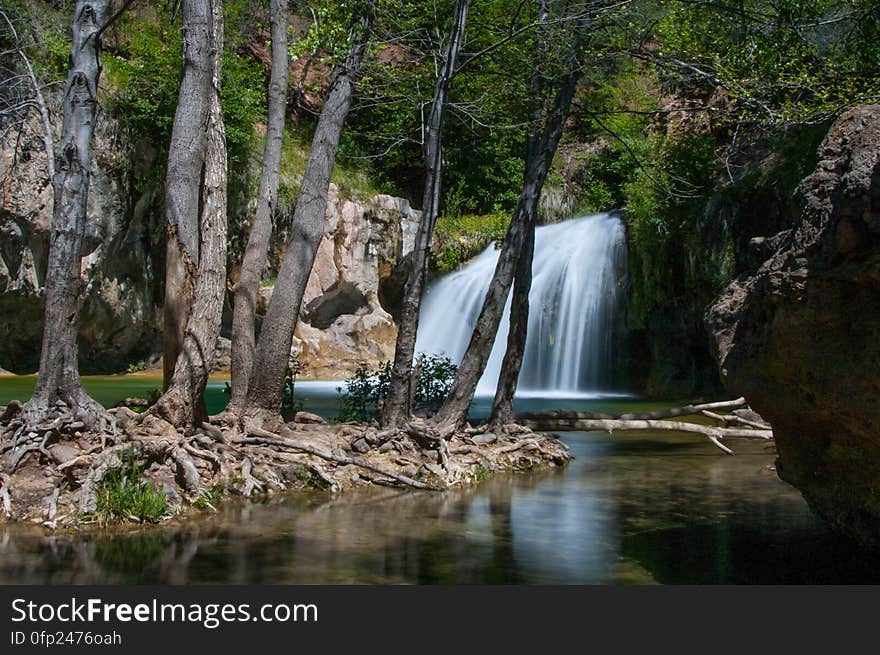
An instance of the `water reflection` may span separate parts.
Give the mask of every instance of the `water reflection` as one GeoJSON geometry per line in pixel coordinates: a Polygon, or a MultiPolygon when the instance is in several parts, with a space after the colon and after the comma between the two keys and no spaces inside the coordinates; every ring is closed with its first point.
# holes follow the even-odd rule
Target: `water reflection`
{"type": "Polygon", "coordinates": [[[772,458],[762,444],[739,444],[737,457],[725,457],[692,438],[570,433],[565,437],[578,458],[566,470],[498,477],[470,489],[437,494],[392,490],[371,490],[334,499],[322,494],[302,495],[260,503],[227,504],[218,515],[119,536],[48,535],[19,525],[0,527],[0,583],[242,583],[630,583],[871,582],[880,579],[880,566],[829,535],[810,513],[800,496],[765,468],[772,458]]]}

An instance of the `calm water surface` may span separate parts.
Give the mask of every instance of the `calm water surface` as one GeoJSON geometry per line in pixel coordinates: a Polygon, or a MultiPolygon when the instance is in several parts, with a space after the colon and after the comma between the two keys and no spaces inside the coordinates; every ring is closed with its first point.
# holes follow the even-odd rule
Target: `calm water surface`
{"type": "MultiPolygon", "coordinates": [[[[736,457],[730,457],[692,436],[638,434],[567,433],[562,436],[577,457],[566,469],[532,474],[500,475],[471,488],[438,494],[387,489],[366,490],[334,498],[324,494],[298,494],[262,502],[228,502],[214,514],[122,535],[54,535],[26,526],[0,526],[0,583],[274,583],[559,583],[612,584],[690,583],[855,583],[880,581],[880,564],[830,535],[811,513],[799,494],[768,469],[774,457],[763,443],[735,442],[736,457]]],[[[521,409],[553,405],[614,411],[651,405],[628,398],[534,399],[520,401],[521,409]]],[[[114,376],[87,380],[88,387],[108,404],[125,395],[136,395],[135,385],[156,386],[153,379],[114,376]]],[[[309,409],[332,415],[335,407],[335,385],[328,382],[298,385],[309,409]]],[[[209,403],[223,405],[222,382],[212,386],[209,403]]],[[[0,404],[21,387],[12,389],[0,378],[0,404]]],[[[487,399],[475,403],[475,414],[485,411],[487,399]]]]}

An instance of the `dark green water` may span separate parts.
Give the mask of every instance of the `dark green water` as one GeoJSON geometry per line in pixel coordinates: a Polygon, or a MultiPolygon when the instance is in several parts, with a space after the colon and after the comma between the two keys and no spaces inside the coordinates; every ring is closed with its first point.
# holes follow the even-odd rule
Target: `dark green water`
{"type": "MultiPolygon", "coordinates": [[[[122,536],[52,534],[24,526],[0,526],[0,583],[465,583],[647,584],[652,583],[856,583],[880,581],[880,564],[833,537],[813,516],[799,494],[766,468],[774,458],[763,443],[736,442],[737,457],[729,457],[693,436],[630,434],[568,433],[563,436],[577,458],[563,471],[497,476],[473,488],[438,494],[382,489],[351,493],[337,499],[322,494],[298,495],[262,502],[227,503],[218,513],[122,536]]],[[[555,405],[611,410],[648,405],[628,399],[530,400],[523,407],[555,405]]],[[[301,394],[310,409],[331,414],[335,403],[334,385],[304,385],[301,394]]],[[[123,377],[107,388],[133,395],[123,377]]]]}

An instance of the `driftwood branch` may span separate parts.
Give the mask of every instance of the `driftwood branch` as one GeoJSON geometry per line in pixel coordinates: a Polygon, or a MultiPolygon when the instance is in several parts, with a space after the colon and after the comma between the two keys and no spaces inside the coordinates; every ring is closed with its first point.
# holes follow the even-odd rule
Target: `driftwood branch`
{"type": "Polygon", "coordinates": [[[644,413],[626,413],[618,415],[560,410],[519,414],[516,421],[530,428],[543,431],[605,431],[609,433],[616,431],[669,431],[700,434],[706,437],[717,447],[731,456],[734,452],[720,442],[723,438],[773,439],[773,432],[769,425],[743,418],[732,414],[728,415],[718,414],[715,410],[730,410],[745,407],[747,402],[742,398],[734,400],[683,406],[644,413]],[[683,421],[664,420],[672,417],[700,416],[720,422],[721,426],[699,424],[683,421]],[[736,424],[743,427],[728,427],[729,424],[736,424]]]}
{"type": "Polygon", "coordinates": [[[528,421],[598,419],[631,420],[650,420],[695,415],[700,415],[703,411],[736,409],[748,406],[743,397],[733,400],[723,401],[662,409],[651,412],[614,414],[591,412],[581,412],[565,410],[552,410],[540,412],[522,413],[517,415],[517,423],[528,425],[528,421]]]}

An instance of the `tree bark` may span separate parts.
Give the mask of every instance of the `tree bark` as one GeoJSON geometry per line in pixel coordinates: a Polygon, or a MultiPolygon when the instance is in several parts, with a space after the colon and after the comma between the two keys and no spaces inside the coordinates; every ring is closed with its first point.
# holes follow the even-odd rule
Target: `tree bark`
{"type": "MultiPolygon", "coordinates": [[[[563,130],[580,74],[580,67],[572,63],[567,72],[560,77],[553,104],[546,118],[536,152],[526,163],[525,181],[517,207],[511,220],[485,300],[449,395],[433,420],[445,430],[453,429],[464,423],[478,382],[483,373],[491,352],[526,236],[530,216],[535,214],[540,193],[563,130]]],[[[575,38],[575,52],[580,46],[580,38],[575,38]]]]}
{"type": "Polygon", "coordinates": [[[227,227],[227,152],[224,123],[220,103],[221,76],[224,29],[222,7],[222,0],[211,0],[211,39],[212,69],[205,157],[202,208],[199,230],[200,234],[200,254],[194,284],[194,300],[186,325],[180,353],[176,361],[170,385],[151,411],[178,427],[193,429],[205,419],[204,392],[220,330],[226,277],[227,227]]]}
{"type": "Polygon", "coordinates": [[[278,421],[283,398],[283,381],[288,362],[294,329],[300,313],[303,295],[323,233],[328,190],[343,125],[349,110],[356,79],[366,48],[375,11],[375,2],[368,2],[361,15],[356,17],[349,32],[349,50],[344,60],[336,64],[331,78],[327,97],[319,119],[293,217],[285,254],[263,325],[254,358],[254,364],[242,417],[252,427],[274,426],[278,421]]]}
{"type": "Polygon", "coordinates": [[[232,331],[231,370],[232,391],[229,406],[230,411],[237,414],[244,402],[253,366],[255,346],[255,321],[256,305],[262,272],[266,265],[268,248],[272,230],[272,220],[276,206],[285,121],[288,81],[288,0],[270,0],[270,16],[272,47],[272,60],[268,99],[268,124],[257,203],[250,221],[250,232],[242,263],[234,300],[232,331]]]}
{"type": "MultiPolygon", "coordinates": [[[[537,212],[533,211],[528,217],[527,232],[515,273],[514,286],[509,323],[508,341],[499,377],[489,423],[499,427],[514,420],[513,402],[526,346],[530,308],[529,297],[531,286],[537,212]]],[[[530,120],[531,126],[526,146],[526,161],[535,157],[540,143],[540,129],[543,95],[546,84],[544,66],[548,45],[546,23],[549,12],[548,0],[540,0],[538,21],[540,25],[535,36],[536,66],[531,80],[530,89],[532,104],[530,120]]]]}
{"type": "Polygon", "coordinates": [[[194,288],[199,256],[199,201],[205,152],[212,72],[211,39],[211,0],[182,0],[183,68],[169,149],[165,201],[166,263],[164,312],[163,389],[171,385],[177,359],[183,345],[187,322],[194,298],[194,288]]]}
{"type": "Polygon", "coordinates": [[[412,412],[410,390],[415,384],[411,380],[421,301],[426,278],[432,239],[438,213],[442,173],[442,126],[448,103],[449,92],[455,71],[457,58],[464,35],[469,4],[469,0],[456,0],[448,42],[441,70],[436,81],[432,105],[427,127],[427,137],[423,152],[426,171],[421,217],[416,236],[411,268],[405,285],[389,390],[383,405],[381,419],[383,426],[400,426],[408,421],[412,412]]]}
{"type": "Polygon", "coordinates": [[[522,251],[515,272],[514,285],[509,322],[510,326],[508,336],[507,346],[503,360],[489,423],[496,426],[512,423],[514,419],[513,400],[517,386],[527,340],[528,326],[530,310],[529,297],[532,280],[532,270],[535,241],[536,215],[532,214],[527,220],[526,233],[522,251]]]}
{"type": "Polygon", "coordinates": [[[65,402],[76,417],[90,427],[96,427],[103,415],[103,409],[83,390],[78,372],[77,321],[79,300],[82,289],[81,265],[92,160],[92,144],[97,108],[98,81],[101,71],[99,32],[109,13],[110,0],[77,0],[72,30],[71,64],[66,83],[61,137],[55,157],[54,204],[45,293],[45,321],[38,377],[32,398],[23,409],[28,421],[39,421],[58,400],[65,402]]]}

